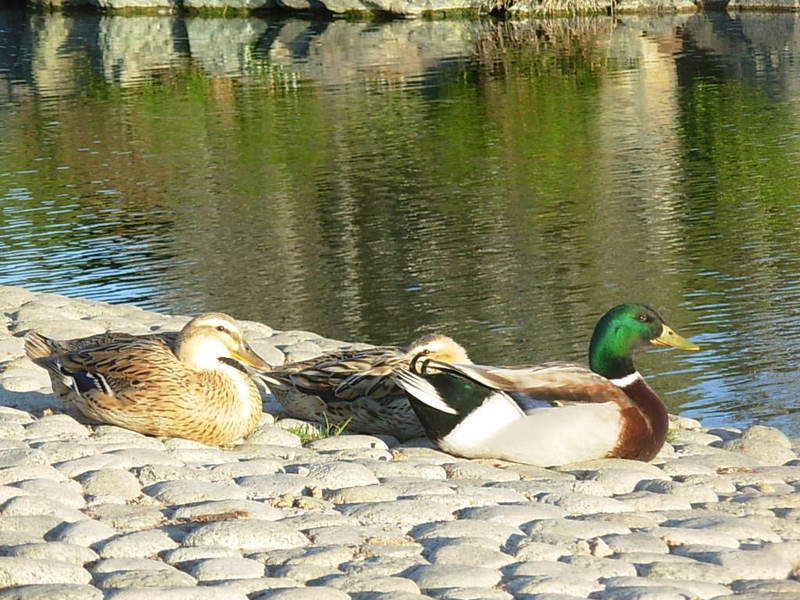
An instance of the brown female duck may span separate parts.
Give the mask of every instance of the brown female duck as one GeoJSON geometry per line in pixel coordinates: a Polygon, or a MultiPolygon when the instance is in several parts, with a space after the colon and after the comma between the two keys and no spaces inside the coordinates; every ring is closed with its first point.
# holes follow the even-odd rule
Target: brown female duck
{"type": "Polygon", "coordinates": [[[259,392],[243,365],[261,368],[270,368],[246,343],[240,330],[231,317],[221,313],[209,313],[194,318],[174,337],[168,333],[142,336],[114,333],[67,341],[52,340],[36,332],[28,333],[25,342],[26,353],[33,361],[49,371],[54,392],[66,406],[73,407],[90,419],[119,426],[149,435],[179,437],[215,445],[229,443],[248,434],[256,425],[262,413],[262,402],[259,392]]]}

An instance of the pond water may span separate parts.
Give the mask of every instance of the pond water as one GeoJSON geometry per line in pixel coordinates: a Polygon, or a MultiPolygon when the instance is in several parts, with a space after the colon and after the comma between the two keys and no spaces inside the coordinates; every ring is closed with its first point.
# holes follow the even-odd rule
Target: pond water
{"type": "Polygon", "coordinates": [[[605,310],[622,301],[641,301],[657,308],[673,328],[702,346],[702,352],[641,351],[636,363],[673,411],[702,419],[706,425],[768,424],[800,436],[800,383],[797,360],[800,320],[800,15],[712,13],[508,21],[411,20],[377,23],[293,19],[69,16],[0,11],[0,283],[176,313],[220,310],[282,329],[304,329],[342,340],[405,344],[425,332],[444,331],[463,342],[477,362],[508,364],[556,359],[583,360],[594,323],[605,310]]]}

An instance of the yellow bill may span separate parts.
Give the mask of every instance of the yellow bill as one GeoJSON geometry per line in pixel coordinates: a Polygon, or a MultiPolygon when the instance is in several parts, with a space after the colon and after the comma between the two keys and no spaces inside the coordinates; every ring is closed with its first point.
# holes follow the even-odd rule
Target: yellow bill
{"type": "Polygon", "coordinates": [[[685,350],[696,351],[700,349],[697,345],[689,341],[677,333],[665,324],[663,324],[661,334],[657,337],[651,340],[651,343],[658,345],[663,345],[685,350]]]}

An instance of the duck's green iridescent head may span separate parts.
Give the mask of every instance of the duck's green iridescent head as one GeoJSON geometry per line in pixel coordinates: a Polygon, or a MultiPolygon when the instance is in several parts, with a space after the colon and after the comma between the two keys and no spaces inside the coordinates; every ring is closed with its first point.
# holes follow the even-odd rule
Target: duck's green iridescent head
{"type": "Polygon", "coordinates": [[[641,346],[649,344],[664,345],[686,350],[696,350],[700,348],[679,335],[666,325],[656,310],[641,304],[623,304],[610,309],[596,325],[590,344],[589,361],[592,370],[610,379],[620,378],[635,372],[632,357],[634,350],[641,346]]]}

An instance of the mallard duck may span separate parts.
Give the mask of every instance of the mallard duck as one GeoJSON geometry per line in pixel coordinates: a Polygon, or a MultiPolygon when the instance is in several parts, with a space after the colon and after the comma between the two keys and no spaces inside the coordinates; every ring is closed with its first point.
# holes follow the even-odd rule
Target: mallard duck
{"type": "Polygon", "coordinates": [[[240,330],[231,317],[221,313],[208,313],[192,319],[174,338],[168,334],[141,336],[113,333],[66,341],[52,340],[36,332],[30,332],[25,339],[25,352],[36,363],[49,371],[54,392],[65,406],[74,408],[90,419],[119,426],[149,435],[179,437],[216,445],[229,443],[248,434],[256,425],[262,413],[262,401],[258,390],[243,365],[259,368],[270,368],[246,343],[240,330]]]}
{"type": "Polygon", "coordinates": [[[289,416],[331,425],[344,426],[348,433],[385,433],[404,439],[425,435],[424,431],[402,390],[394,382],[395,369],[399,366],[408,366],[410,358],[419,355],[429,356],[447,362],[468,363],[469,358],[464,348],[446,335],[430,334],[418,339],[407,348],[383,346],[360,350],[346,350],[327,353],[309,360],[290,363],[259,375],[283,406],[289,416]]]}
{"type": "Polygon", "coordinates": [[[589,369],[573,363],[548,363],[533,366],[501,367],[450,364],[423,356],[412,357],[408,368],[397,371],[396,381],[406,392],[429,437],[444,451],[469,458],[495,458],[541,466],[554,466],[603,457],[614,457],[650,461],[664,445],[668,429],[668,413],[663,403],[634,367],[632,353],[645,344],[665,345],[686,350],[700,349],[670,329],[654,309],[640,304],[626,304],[610,309],[596,325],[589,347],[589,369]]]}

